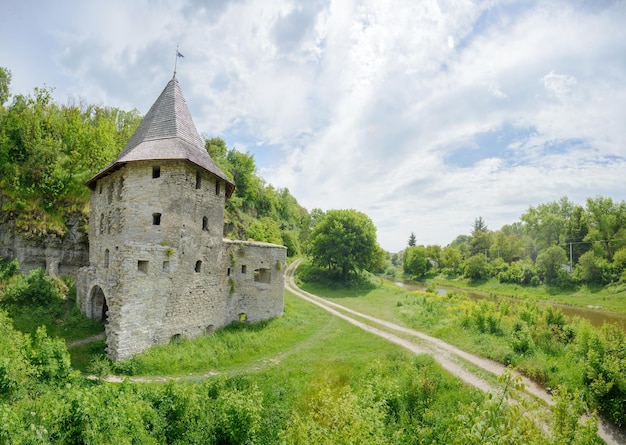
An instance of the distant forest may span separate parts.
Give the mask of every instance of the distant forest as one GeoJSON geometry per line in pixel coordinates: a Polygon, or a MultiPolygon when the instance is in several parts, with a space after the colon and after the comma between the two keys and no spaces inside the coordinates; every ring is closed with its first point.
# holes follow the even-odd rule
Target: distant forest
{"type": "Polygon", "coordinates": [[[500,282],[534,286],[543,284],[566,288],[581,284],[605,285],[623,279],[626,268],[626,201],[616,202],[610,197],[597,196],[592,198],[587,198],[585,206],[575,204],[566,197],[530,208],[521,215],[520,221],[505,225],[497,231],[489,230],[483,217],[476,218],[470,235],[460,235],[446,247],[433,246],[417,246],[415,233],[410,234],[407,250],[391,256],[392,264],[402,266],[407,274],[420,278],[436,269],[452,277],[463,276],[474,281],[496,277],[500,282]]]}

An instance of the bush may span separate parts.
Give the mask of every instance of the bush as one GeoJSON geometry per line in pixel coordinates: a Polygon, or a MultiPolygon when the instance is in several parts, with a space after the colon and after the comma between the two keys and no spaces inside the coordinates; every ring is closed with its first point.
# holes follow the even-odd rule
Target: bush
{"type": "Polygon", "coordinates": [[[4,258],[0,257],[0,286],[1,283],[18,274],[19,274],[19,264],[16,258],[10,262],[7,262],[4,258]]]}
{"type": "Polygon", "coordinates": [[[67,293],[67,286],[59,279],[46,277],[44,269],[37,269],[30,272],[26,278],[21,278],[11,283],[5,290],[3,299],[8,303],[27,306],[46,306],[61,301],[66,291],[67,293]]]}
{"type": "Polygon", "coordinates": [[[464,276],[472,280],[477,280],[484,279],[488,277],[488,268],[487,259],[485,255],[481,253],[470,257],[465,262],[464,272],[464,276]]]}

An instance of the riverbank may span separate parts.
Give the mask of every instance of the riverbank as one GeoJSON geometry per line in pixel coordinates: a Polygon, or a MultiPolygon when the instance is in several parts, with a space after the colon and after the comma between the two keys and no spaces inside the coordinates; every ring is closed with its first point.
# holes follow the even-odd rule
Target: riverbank
{"type": "Polygon", "coordinates": [[[480,292],[486,294],[540,302],[558,303],[565,305],[577,306],[595,310],[618,312],[626,314],[626,283],[619,283],[608,286],[599,286],[595,287],[583,286],[567,290],[546,286],[539,286],[535,287],[501,283],[495,278],[477,282],[459,278],[455,279],[447,279],[442,274],[435,277],[429,278],[425,281],[425,287],[435,287],[455,289],[470,292],[480,292]]]}

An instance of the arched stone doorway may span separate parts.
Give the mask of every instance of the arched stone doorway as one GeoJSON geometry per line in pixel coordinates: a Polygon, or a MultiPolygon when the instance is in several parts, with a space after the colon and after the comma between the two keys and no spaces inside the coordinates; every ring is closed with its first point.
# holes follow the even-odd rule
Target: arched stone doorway
{"type": "Polygon", "coordinates": [[[104,323],[108,323],[108,307],[104,293],[102,289],[98,286],[94,286],[91,292],[91,318],[102,321],[104,323]]]}

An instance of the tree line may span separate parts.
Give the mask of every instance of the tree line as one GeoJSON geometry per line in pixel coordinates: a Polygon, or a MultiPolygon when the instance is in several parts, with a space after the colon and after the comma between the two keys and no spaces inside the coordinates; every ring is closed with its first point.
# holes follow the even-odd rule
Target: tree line
{"type": "Polygon", "coordinates": [[[542,284],[566,288],[582,284],[606,285],[620,280],[626,270],[626,201],[615,202],[611,197],[596,196],[592,198],[587,198],[585,206],[575,204],[565,196],[556,201],[532,207],[522,214],[519,221],[505,225],[497,230],[490,230],[482,217],[475,218],[470,235],[460,235],[448,245],[442,248],[436,245],[417,246],[414,232],[410,235],[407,249],[391,258],[394,265],[401,265],[407,274],[421,278],[434,268],[452,277],[462,276],[474,280],[497,278],[500,282],[534,286],[542,284]]]}

